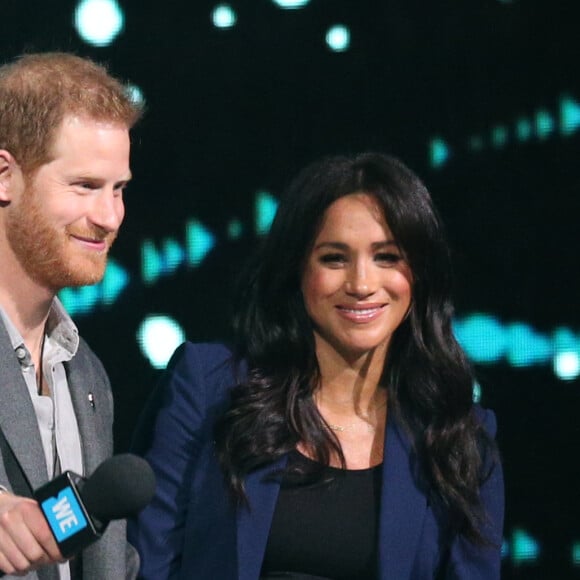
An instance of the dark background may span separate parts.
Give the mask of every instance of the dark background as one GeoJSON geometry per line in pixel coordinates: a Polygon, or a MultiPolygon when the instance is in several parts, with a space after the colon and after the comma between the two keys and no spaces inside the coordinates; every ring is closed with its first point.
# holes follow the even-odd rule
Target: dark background
{"type": "MultiPolygon", "coordinates": [[[[3,0],[0,24],[0,55],[5,61],[25,51],[64,49],[108,63],[113,73],[138,85],[145,97],[148,113],[133,134],[132,168],[135,178],[127,193],[127,218],[112,256],[130,275],[130,283],[111,305],[97,305],[89,314],[75,314],[75,321],[109,371],[116,398],[116,450],[126,451],[137,416],[159,374],[142,355],[135,331],[149,312],[168,315],[180,323],[191,341],[228,339],[232,280],[258,239],[252,226],[255,192],[268,191],[275,197],[300,167],[324,154],[379,150],[399,156],[426,181],[442,214],[455,255],[457,317],[483,312],[506,324],[520,320],[548,338],[558,326],[571,329],[580,355],[580,290],[578,221],[580,174],[580,126],[563,135],[558,123],[563,96],[580,102],[578,11],[574,2],[527,0],[420,1],[416,0],[313,0],[300,10],[282,10],[270,0],[231,0],[238,19],[233,29],[214,28],[210,15],[218,2],[129,0],[120,3],[126,16],[124,29],[110,46],[97,48],[83,42],[73,26],[74,1],[51,2],[3,0]],[[185,222],[193,217],[203,223],[216,236],[216,245],[197,268],[184,265],[151,285],[143,284],[140,263],[143,240],[183,239],[185,222]],[[514,126],[520,117],[534,120],[539,110],[549,113],[556,123],[553,129],[518,140],[514,126]],[[330,52],[324,41],[327,28],[337,22],[350,27],[351,47],[343,53],[330,52]],[[431,162],[430,145],[435,137],[444,140],[451,154],[439,168],[431,162]],[[236,217],[245,228],[238,240],[227,237],[227,225],[236,217]],[[498,125],[508,129],[505,143],[493,145],[492,133],[498,125]],[[480,137],[480,148],[473,146],[473,136],[480,137]]],[[[506,479],[507,505],[503,578],[560,579],[580,577],[580,503],[578,487],[580,380],[559,380],[550,363],[516,367],[503,360],[477,365],[483,404],[496,410],[506,479]],[[528,558],[515,556],[520,533],[533,540],[528,558]]]]}

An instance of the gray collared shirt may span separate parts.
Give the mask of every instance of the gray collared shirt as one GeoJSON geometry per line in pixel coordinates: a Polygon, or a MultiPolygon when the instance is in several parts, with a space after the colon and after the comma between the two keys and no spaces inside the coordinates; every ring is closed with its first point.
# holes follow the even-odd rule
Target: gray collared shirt
{"type": "MultiPolygon", "coordinates": [[[[39,395],[36,377],[36,371],[29,351],[21,335],[0,306],[0,315],[6,328],[24,377],[36,415],[45,456],[48,478],[52,479],[58,472],[70,470],[82,476],[83,466],[80,435],[63,363],[69,361],[76,353],[79,343],[78,330],[58,299],[54,298],[46,324],[42,360],[43,372],[50,389],[50,396],[39,395]]],[[[60,579],[65,580],[70,577],[68,564],[59,565],[60,579]]]]}

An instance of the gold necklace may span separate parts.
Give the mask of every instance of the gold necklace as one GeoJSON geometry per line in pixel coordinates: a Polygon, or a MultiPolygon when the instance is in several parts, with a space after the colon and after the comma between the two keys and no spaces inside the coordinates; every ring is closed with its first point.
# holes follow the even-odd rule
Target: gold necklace
{"type": "Polygon", "coordinates": [[[359,427],[363,430],[369,433],[374,433],[377,428],[369,423],[363,422],[365,423],[351,423],[344,425],[340,425],[328,423],[327,424],[330,429],[337,432],[354,431],[359,427]]]}
{"type": "MultiPolygon", "coordinates": [[[[377,427],[364,420],[362,417],[363,422],[354,422],[344,425],[340,425],[332,423],[327,423],[328,427],[332,430],[337,432],[354,431],[360,428],[369,433],[373,433],[377,431],[377,427]]],[[[387,401],[385,401],[374,408],[373,411],[377,411],[387,405],[387,401]]],[[[368,414],[364,417],[369,418],[368,414]]]]}

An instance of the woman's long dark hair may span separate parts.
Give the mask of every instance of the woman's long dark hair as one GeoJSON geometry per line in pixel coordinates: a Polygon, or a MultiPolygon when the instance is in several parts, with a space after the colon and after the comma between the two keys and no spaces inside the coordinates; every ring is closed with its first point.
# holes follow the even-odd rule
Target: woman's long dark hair
{"type": "Polygon", "coordinates": [[[351,193],[364,192],[373,195],[381,205],[388,224],[413,273],[413,296],[410,314],[392,336],[382,382],[388,388],[389,414],[394,413],[411,433],[421,473],[437,499],[447,508],[453,527],[473,541],[481,542],[479,489],[482,475],[483,446],[491,445],[474,416],[472,400],[473,376],[465,357],[452,332],[451,273],[449,253],[440,222],[428,192],[419,179],[398,160],[381,154],[368,153],[353,157],[331,157],[303,169],[287,190],[265,242],[241,288],[235,322],[237,354],[248,362],[248,377],[232,393],[232,406],[217,429],[218,452],[229,485],[237,497],[244,498],[244,476],[294,449],[300,441],[320,464],[327,464],[334,453],[345,463],[338,440],[325,425],[312,396],[320,381],[312,326],[306,312],[300,288],[303,264],[318,231],[324,211],[336,200],[351,193]]]}

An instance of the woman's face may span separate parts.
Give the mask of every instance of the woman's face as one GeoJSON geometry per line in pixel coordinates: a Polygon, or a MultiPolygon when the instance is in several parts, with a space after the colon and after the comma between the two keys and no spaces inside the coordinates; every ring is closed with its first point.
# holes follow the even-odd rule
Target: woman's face
{"type": "Polygon", "coordinates": [[[410,307],[412,294],[412,273],[387,224],[381,208],[373,196],[363,193],[353,193],[337,200],[326,210],[320,228],[305,262],[301,286],[305,307],[314,325],[317,354],[330,348],[349,360],[378,349],[386,354],[391,337],[404,319],[410,307]]]}

